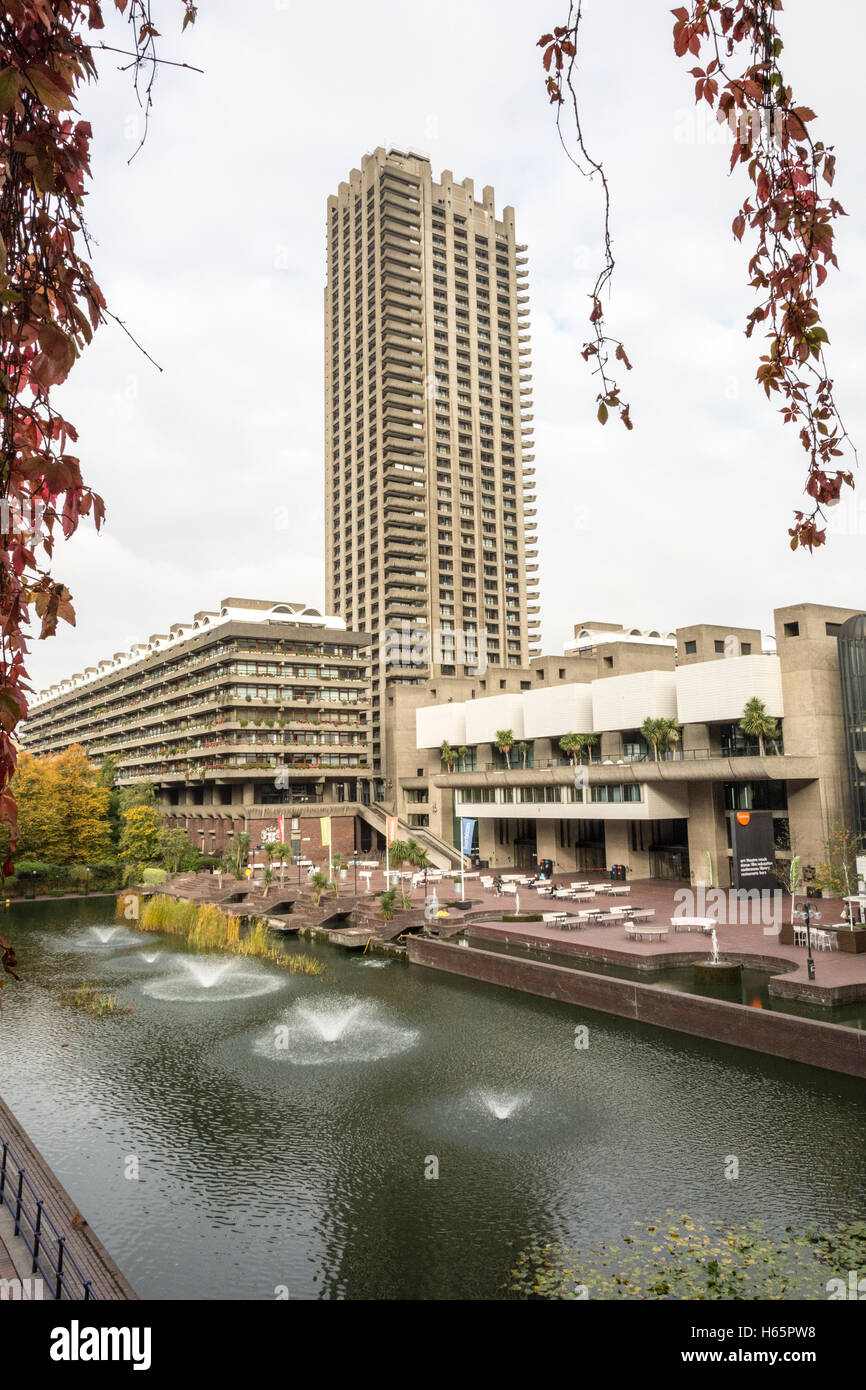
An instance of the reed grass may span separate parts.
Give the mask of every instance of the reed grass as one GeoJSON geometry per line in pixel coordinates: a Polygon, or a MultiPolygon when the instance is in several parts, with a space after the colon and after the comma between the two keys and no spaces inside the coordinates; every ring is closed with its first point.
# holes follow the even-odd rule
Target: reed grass
{"type": "Polygon", "coordinates": [[[118,918],[143,931],[153,931],[185,938],[190,945],[202,951],[222,951],[232,954],[265,960],[294,974],[317,976],[324,973],[324,964],[303,954],[288,954],[273,946],[268,925],[257,918],[244,929],[239,915],[225,913],[215,904],[202,904],[155,894],[138,906],[137,915],[128,917],[128,893],[122,893],[118,900],[118,918]]]}
{"type": "Polygon", "coordinates": [[[116,994],[110,994],[93,985],[83,985],[75,989],[62,992],[61,998],[65,1003],[99,1017],[111,1014],[126,1014],[132,1012],[132,1005],[120,1003],[116,994]]]}

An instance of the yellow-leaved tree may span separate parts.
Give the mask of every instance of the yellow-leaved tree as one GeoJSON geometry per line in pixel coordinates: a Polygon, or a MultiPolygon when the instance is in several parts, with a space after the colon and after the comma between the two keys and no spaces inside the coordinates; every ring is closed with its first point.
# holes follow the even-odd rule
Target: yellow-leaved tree
{"type": "Polygon", "coordinates": [[[155,862],[161,857],[163,824],[161,816],[154,805],[139,805],[123,812],[119,850],[121,859],[139,865],[155,862]]]}
{"type": "Polygon", "coordinates": [[[22,751],[14,780],[15,795],[19,802],[19,833],[18,854],[56,864],[92,863],[110,858],[112,854],[109,814],[110,789],[99,784],[99,770],[90,763],[80,745],[74,745],[59,754],[40,758],[22,751]]]}

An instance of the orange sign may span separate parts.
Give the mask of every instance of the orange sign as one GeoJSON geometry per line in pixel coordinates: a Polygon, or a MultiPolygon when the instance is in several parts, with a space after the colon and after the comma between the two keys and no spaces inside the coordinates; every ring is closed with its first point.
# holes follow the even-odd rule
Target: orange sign
{"type": "Polygon", "coordinates": [[[386,816],[386,839],[389,846],[397,840],[398,836],[398,816],[386,816]]]}
{"type": "Polygon", "coordinates": [[[737,821],[740,825],[745,826],[749,824],[751,818],[749,812],[739,812],[737,815],[737,821]]]}

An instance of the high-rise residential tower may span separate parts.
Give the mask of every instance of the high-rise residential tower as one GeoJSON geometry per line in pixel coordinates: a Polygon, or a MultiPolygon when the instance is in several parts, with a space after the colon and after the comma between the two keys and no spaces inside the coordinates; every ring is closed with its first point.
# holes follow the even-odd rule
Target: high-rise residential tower
{"type": "Polygon", "coordinates": [[[434,676],[464,676],[483,664],[522,667],[537,651],[538,609],[534,495],[527,247],[516,242],[513,208],[505,207],[497,218],[490,186],[476,199],[472,179],[456,184],[448,170],[435,182],[427,157],[378,147],[328,201],[328,258],[325,306],[327,609],[343,616],[349,625],[385,638],[378,694],[374,682],[373,759],[381,771],[381,726],[387,680],[424,684],[434,676]]]}

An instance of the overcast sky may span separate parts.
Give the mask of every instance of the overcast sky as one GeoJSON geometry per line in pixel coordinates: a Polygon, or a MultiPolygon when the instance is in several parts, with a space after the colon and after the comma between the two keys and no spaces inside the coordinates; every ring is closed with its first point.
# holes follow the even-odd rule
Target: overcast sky
{"type": "MultiPolygon", "coordinates": [[[[586,137],[611,176],[617,273],[608,310],[611,333],[623,337],[635,368],[625,383],[636,429],[595,423],[595,384],[580,356],[601,227],[600,192],[574,172],[560,149],[543,85],[536,39],[568,14],[566,3],[501,0],[334,0],[326,9],[289,0],[200,0],[198,23],[181,38],[176,0],[154,0],[165,56],[188,60],[206,72],[160,71],[148,143],[128,167],[141,125],[130,83],[107,54],[82,110],[94,125],[94,176],[88,212],[96,274],[111,306],[165,370],[156,373],[115,326],[104,326],[62,390],[62,408],[79,429],[84,475],[105,496],[108,522],[98,538],[88,521],[56,554],[54,571],[73,591],[78,627],[34,645],[30,663],[36,690],[233,595],[323,603],[323,302],[326,198],[367,150],[391,145],[429,153],[437,177],[443,168],[496,189],[497,208],[514,205],[518,240],[529,243],[543,651],[561,650],[577,621],[592,618],[666,629],[702,621],[769,627],[773,607],[807,600],[865,607],[866,497],[838,510],[825,553],[791,554],[785,535],[801,493],[807,455],[753,382],[759,346],[742,335],[753,298],[745,280],[749,246],[734,243],[729,227],[747,188],[742,172],[727,177],[728,153],[711,122],[693,115],[688,65],[673,58],[667,0],[587,0],[581,69],[586,137]]],[[[850,214],[837,233],[840,267],[822,291],[838,397],[851,433],[866,448],[863,329],[866,282],[863,198],[866,158],[860,114],[862,7],[853,0],[787,0],[783,23],[788,81],[818,116],[811,133],[837,147],[836,195],[850,214]]]]}

